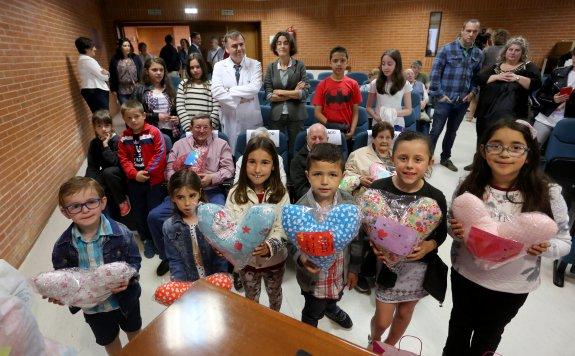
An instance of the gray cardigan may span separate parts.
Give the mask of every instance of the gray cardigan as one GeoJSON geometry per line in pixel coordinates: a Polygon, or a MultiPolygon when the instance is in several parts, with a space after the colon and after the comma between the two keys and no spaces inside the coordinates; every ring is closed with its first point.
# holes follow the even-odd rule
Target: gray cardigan
{"type": "MultiPolygon", "coordinates": [[[[318,274],[312,274],[298,261],[301,254],[297,247],[288,240],[287,248],[290,255],[294,259],[296,267],[296,279],[300,287],[303,292],[313,292],[318,279],[318,274]]],[[[363,242],[356,237],[344,250],[344,255],[343,284],[347,284],[347,276],[348,272],[359,273],[361,267],[363,252],[363,242]]],[[[311,208],[315,208],[315,202],[310,189],[296,204],[306,206],[311,208]]],[[[338,189],[338,204],[355,204],[354,198],[348,193],[338,189]]]]}
{"type": "MultiPolygon", "coordinates": [[[[267,99],[272,94],[274,89],[294,90],[298,82],[303,81],[306,83],[306,88],[302,90],[302,95],[300,99],[290,99],[286,101],[289,116],[304,121],[307,117],[307,112],[305,106],[306,100],[309,94],[309,85],[305,66],[302,61],[292,58],[293,65],[287,69],[288,75],[287,85],[283,87],[278,67],[278,60],[269,64],[264,80],[264,86],[267,99]]],[[[282,113],[283,102],[271,102],[271,121],[278,121],[282,113]]]]}

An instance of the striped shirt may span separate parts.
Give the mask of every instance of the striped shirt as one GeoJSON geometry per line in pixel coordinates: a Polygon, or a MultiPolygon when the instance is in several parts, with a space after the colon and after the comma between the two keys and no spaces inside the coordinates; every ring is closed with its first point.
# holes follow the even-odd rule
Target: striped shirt
{"type": "MultiPolygon", "coordinates": [[[[76,226],[74,226],[71,231],[72,235],[72,240],[73,246],[78,250],[78,267],[85,270],[94,269],[104,264],[103,255],[103,236],[113,235],[112,227],[106,217],[102,213],[101,220],[97,233],[91,241],[86,241],[76,226]]],[[[119,308],[118,302],[115,296],[113,295],[103,302],[92,308],[83,308],[84,313],[89,314],[108,312],[119,308]]]]}
{"type": "Polygon", "coordinates": [[[176,109],[183,131],[190,131],[191,119],[196,116],[201,115],[207,115],[210,117],[212,125],[214,129],[220,129],[220,103],[212,97],[211,90],[211,82],[207,82],[204,84],[199,84],[193,83],[190,85],[186,85],[187,81],[186,79],[179,83],[176,99],[176,109]]]}

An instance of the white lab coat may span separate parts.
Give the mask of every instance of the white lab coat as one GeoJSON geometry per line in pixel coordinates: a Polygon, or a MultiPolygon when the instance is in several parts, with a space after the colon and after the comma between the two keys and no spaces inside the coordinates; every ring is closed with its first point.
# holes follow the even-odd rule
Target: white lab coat
{"type": "Polygon", "coordinates": [[[236,140],[237,136],[249,129],[254,129],[263,126],[263,124],[258,97],[258,93],[262,85],[262,76],[261,63],[256,60],[244,57],[241,64],[239,84],[236,83],[234,64],[230,57],[218,62],[214,66],[211,85],[212,97],[221,104],[220,120],[222,127],[222,132],[226,134],[229,138],[231,149],[235,153],[236,140]],[[249,101],[240,104],[241,99],[249,101]]]}

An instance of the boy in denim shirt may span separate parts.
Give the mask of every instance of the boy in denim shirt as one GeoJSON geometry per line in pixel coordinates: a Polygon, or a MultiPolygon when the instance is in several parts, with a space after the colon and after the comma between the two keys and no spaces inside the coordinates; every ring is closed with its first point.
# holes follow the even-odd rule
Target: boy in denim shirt
{"type": "MultiPolygon", "coordinates": [[[[59,192],[59,203],[62,214],[73,222],[70,226],[60,237],[55,244],[52,255],[53,269],[58,269],[78,267],[82,269],[92,269],[104,264],[115,262],[126,262],[138,271],[140,268],[141,258],[131,231],[125,226],[105,216],[102,212],[106,208],[107,199],[101,186],[94,179],[83,177],[73,177],[61,186],[59,192]]],[[[139,301],[141,289],[136,275],[128,283],[113,290],[113,295],[103,302],[92,308],[83,308],[84,318],[91,328],[98,344],[104,346],[108,354],[118,354],[122,348],[119,336],[120,328],[125,331],[130,340],[138,334],[142,324],[139,301]]],[[[81,309],[73,306],[70,312],[75,313],[81,309]]],[[[61,304],[58,300],[49,299],[56,304],[61,304]]]]}
{"type": "MultiPolygon", "coordinates": [[[[288,244],[288,248],[296,263],[296,278],[300,287],[305,299],[305,303],[302,313],[302,321],[317,328],[318,322],[324,315],[344,328],[349,329],[353,324],[350,316],[335,303],[341,299],[345,285],[351,289],[355,287],[362,260],[362,243],[356,237],[344,251],[337,253],[335,261],[327,272],[322,271],[304,256],[299,251],[292,243],[288,244]]],[[[318,222],[323,220],[332,208],[340,204],[354,204],[353,196],[337,188],[343,176],[343,162],[339,148],[333,144],[325,143],[318,143],[308,155],[306,175],[310,184],[311,188],[296,204],[311,207],[318,222]]]]}

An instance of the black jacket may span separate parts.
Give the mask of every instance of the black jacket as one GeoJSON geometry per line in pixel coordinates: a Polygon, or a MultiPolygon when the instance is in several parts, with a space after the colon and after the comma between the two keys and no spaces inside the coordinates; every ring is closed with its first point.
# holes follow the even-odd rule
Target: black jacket
{"type": "MultiPolygon", "coordinates": [[[[553,96],[559,92],[561,88],[566,87],[569,73],[573,68],[573,66],[568,66],[566,67],[556,68],[545,81],[543,85],[537,94],[536,98],[541,107],[540,111],[543,115],[548,116],[552,114],[559,106],[560,104],[554,102],[553,96]]],[[[566,111],[571,107],[575,107],[575,95],[572,95],[566,103],[566,111]]]]}
{"type": "Polygon", "coordinates": [[[181,61],[177,50],[174,46],[170,44],[166,44],[161,50],[159,57],[163,59],[166,65],[167,71],[170,72],[175,71],[179,71],[181,65],[181,61]]]}
{"type": "Polygon", "coordinates": [[[310,189],[310,185],[305,174],[307,163],[307,157],[309,152],[305,144],[297,153],[292,159],[290,166],[290,179],[293,184],[295,192],[295,200],[297,201],[306,194],[309,189],[310,189]]]}
{"type": "Polygon", "coordinates": [[[109,141],[108,147],[104,148],[101,140],[96,137],[90,143],[87,159],[87,167],[85,176],[96,179],[101,171],[106,168],[115,166],[120,167],[117,152],[118,143],[119,139],[119,135],[114,135],[109,141]]]}

